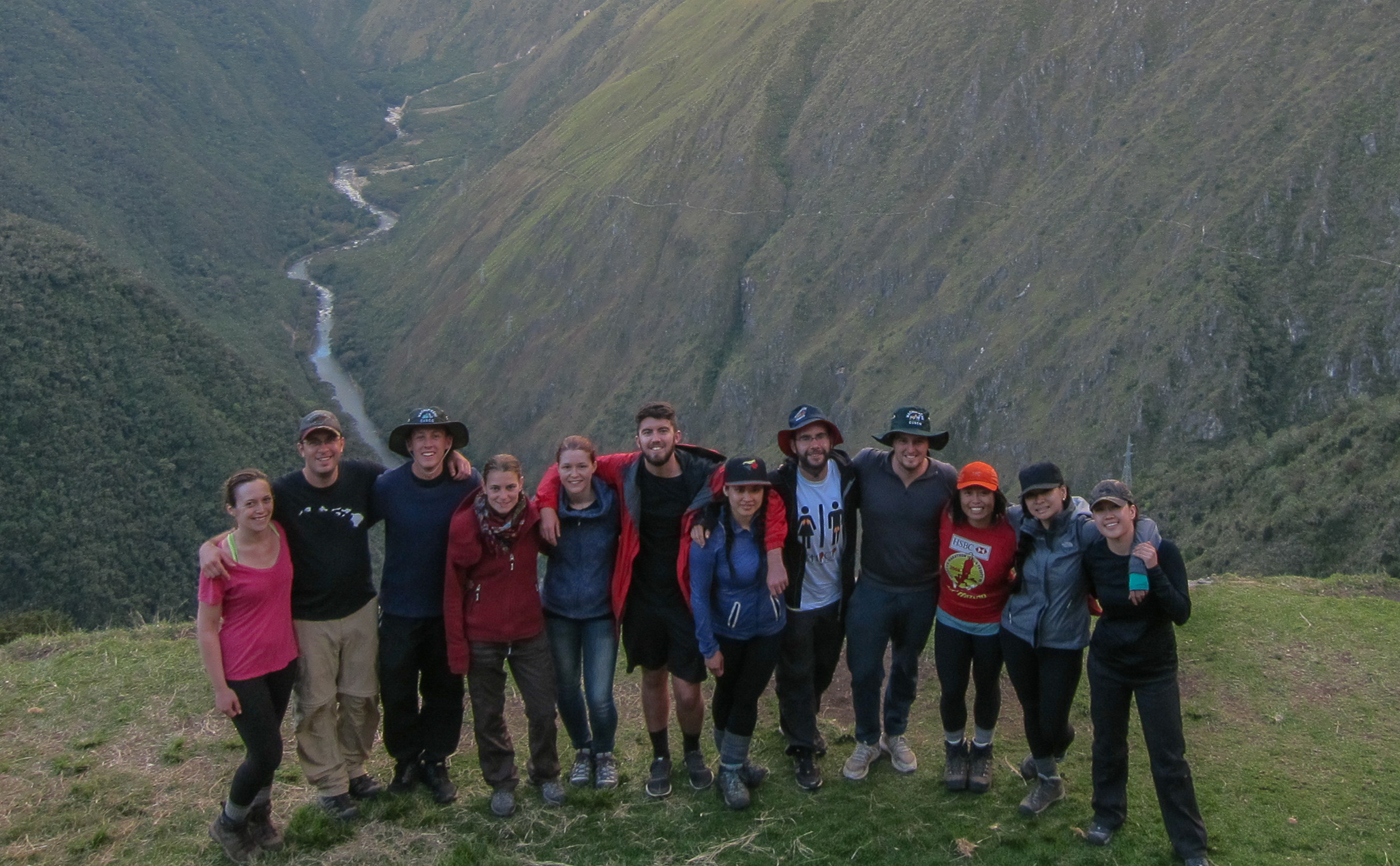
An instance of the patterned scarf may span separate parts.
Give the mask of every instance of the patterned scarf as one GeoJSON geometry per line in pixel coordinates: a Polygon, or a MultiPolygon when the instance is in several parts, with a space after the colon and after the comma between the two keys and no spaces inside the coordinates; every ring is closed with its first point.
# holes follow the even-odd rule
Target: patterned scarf
{"type": "Polygon", "coordinates": [[[489,507],[484,491],[475,501],[474,509],[481,531],[484,549],[493,554],[509,550],[516,538],[523,523],[526,506],[526,500],[523,490],[510,514],[502,516],[489,507]]]}

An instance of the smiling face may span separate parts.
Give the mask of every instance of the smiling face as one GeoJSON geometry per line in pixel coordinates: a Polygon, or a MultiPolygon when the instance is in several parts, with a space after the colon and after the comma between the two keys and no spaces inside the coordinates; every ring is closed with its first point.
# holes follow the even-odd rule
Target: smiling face
{"type": "Polygon", "coordinates": [[[813,474],[820,474],[824,468],[831,452],[832,442],[828,427],[823,422],[817,422],[797,430],[792,437],[792,446],[799,462],[799,467],[813,474]]]}
{"type": "Polygon", "coordinates": [[[591,495],[592,479],[597,465],[586,451],[579,449],[571,449],[560,452],[558,463],[558,471],[561,484],[570,498],[575,500],[591,495]]]}
{"type": "Polygon", "coordinates": [[[929,438],[903,433],[895,433],[891,440],[894,464],[901,473],[907,476],[916,476],[923,473],[927,465],[929,446],[929,438]]]}
{"type": "Polygon", "coordinates": [[[959,490],[960,504],[963,511],[971,525],[978,528],[986,528],[991,525],[995,506],[995,492],[989,489],[979,486],[969,486],[959,490]]]}
{"type": "Polygon", "coordinates": [[[747,526],[760,507],[768,489],[767,485],[753,484],[739,484],[735,485],[725,485],[724,490],[732,514],[742,526],[747,526]]]}
{"type": "Polygon", "coordinates": [[[522,493],[523,487],[523,478],[515,472],[504,470],[490,470],[484,482],[484,488],[489,508],[498,515],[506,516],[514,509],[522,493]]]}
{"type": "Polygon", "coordinates": [[[1137,514],[1136,505],[1122,505],[1109,499],[1101,499],[1092,506],[1093,519],[1101,534],[1110,541],[1117,541],[1125,538],[1131,540],[1134,533],[1134,524],[1137,514]]]}
{"type": "Polygon", "coordinates": [[[314,486],[325,486],[334,482],[338,474],[338,468],[344,449],[344,438],[339,434],[324,427],[310,431],[298,444],[298,452],[304,461],[304,475],[314,486]]]}
{"type": "Polygon", "coordinates": [[[238,485],[232,492],[234,505],[226,506],[227,511],[233,518],[237,528],[254,533],[265,531],[271,522],[273,513],[273,495],[269,482],[259,479],[238,485]]]}
{"type": "Polygon", "coordinates": [[[1064,510],[1064,502],[1067,497],[1067,488],[1062,485],[1054,488],[1034,491],[1023,495],[1023,505],[1025,509],[1031,516],[1047,525],[1057,515],[1064,510]]]}
{"type": "Polygon", "coordinates": [[[452,437],[444,427],[420,427],[412,430],[407,440],[406,446],[413,463],[412,471],[417,477],[427,480],[437,477],[441,472],[447,455],[450,451],[453,443],[452,437]]]}
{"type": "Polygon", "coordinates": [[[636,440],[646,462],[654,467],[664,467],[673,459],[676,446],[681,442],[681,432],[671,420],[657,418],[642,418],[639,424],[636,440]]]}

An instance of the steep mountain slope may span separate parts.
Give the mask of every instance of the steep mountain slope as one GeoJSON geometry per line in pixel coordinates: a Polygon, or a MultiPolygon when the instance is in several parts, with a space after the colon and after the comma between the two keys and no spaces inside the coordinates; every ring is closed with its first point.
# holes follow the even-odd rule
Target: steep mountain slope
{"type": "MultiPolygon", "coordinates": [[[[489,90],[463,98],[460,84],[414,96],[404,127],[419,147],[446,155],[387,246],[336,264],[348,293],[347,340],[374,402],[390,418],[402,404],[435,400],[467,409],[483,447],[519,449],[540,462],[563,431],[591,430],[611,446],[626,446],[630,409],[642,398],[667,395],[684,408],[688,433],[731,449],[766,449],[787,408],[803,399],[826,405],[859,443],[896,403],[923,402],[955,432],[951,458],[990,457],[1005,471],[1046,456],[1064,461],[1081,487],[1118,470],[1127,436],[1133,436],[1142,486],[1197,449],[1322,419],[1357,396],[1393,394],[1399,369],[1400,67],[1392,51],[1400,25],[1387,4],[1120,3],[670,0],[654,4],[602,2],[489,90]],[[549,120],[506,153],[475,146],[464,132],[473,124],[518,130],[532,112],[549,120]]],[[[384,157],[415,164],[401,143],[384,157]]],[[[492,72],[484,63],[451,73],[492,72]]]]}
{"type": "Polygon", "coordinates": [[[228,525],[219,502],[219,486],[229,473],[250,464],[278,474],[296,457],[289,447],[303,406],[290,391],[250,365],[209,330],[190,323],[157,289],[131,273],[117,268],[75,235],[0,211],[0,370],[0,601],[0,609],[57,608],[88,626],[193,611],[195,549],[201,540],[228,525]]]}

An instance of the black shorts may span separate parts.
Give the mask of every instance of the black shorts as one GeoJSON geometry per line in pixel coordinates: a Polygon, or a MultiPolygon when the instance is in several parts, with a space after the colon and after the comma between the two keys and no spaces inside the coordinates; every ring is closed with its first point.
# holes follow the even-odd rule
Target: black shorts
{"type": "Polygon", "coordinates": [[[622,641],[627,659],[629,673],[639,666],[647,670],[668,669],[672,675],[684,681],[696,684],[704,682],[707,671],[696,639],[694,621],[689,609],[683,604],[658,606],[641,603],[628,604],[623,618],[622,641]]]}

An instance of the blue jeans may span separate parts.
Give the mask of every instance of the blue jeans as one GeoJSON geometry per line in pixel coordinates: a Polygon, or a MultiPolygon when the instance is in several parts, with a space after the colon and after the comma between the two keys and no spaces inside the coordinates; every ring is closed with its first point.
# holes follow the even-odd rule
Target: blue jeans
{"type": "Polygon", "coordinates": [[[557,703],[560,716],[575,749],[591,749],[594,754],[613,752],[618,718],[613,696],[613,684],[618,648],[615,626],[610,616],[581,620],[545,613],[546,629],[554,661],[557,703]],[[579,685],[581,676],[583,681],[583,691],[579,685]]]}
{"type": "Polygon", "coordinates": [[[891,647],[891,665],[883,705],[883,731],[890,736],[903,735],[907,729],[908,713],[917,692],[918,660],[925,647],[935,619],[936,597],[933,588],[914,592],[891,592],[863,580],[858,582],[850,600],[847,618],[847,659],[852,679],[852,699],[856,725],[855,737],[858,742],[873,745],[879,741],[882,721],[881,688],[885,675],[884,658],[886,647],[891,647]]]}

